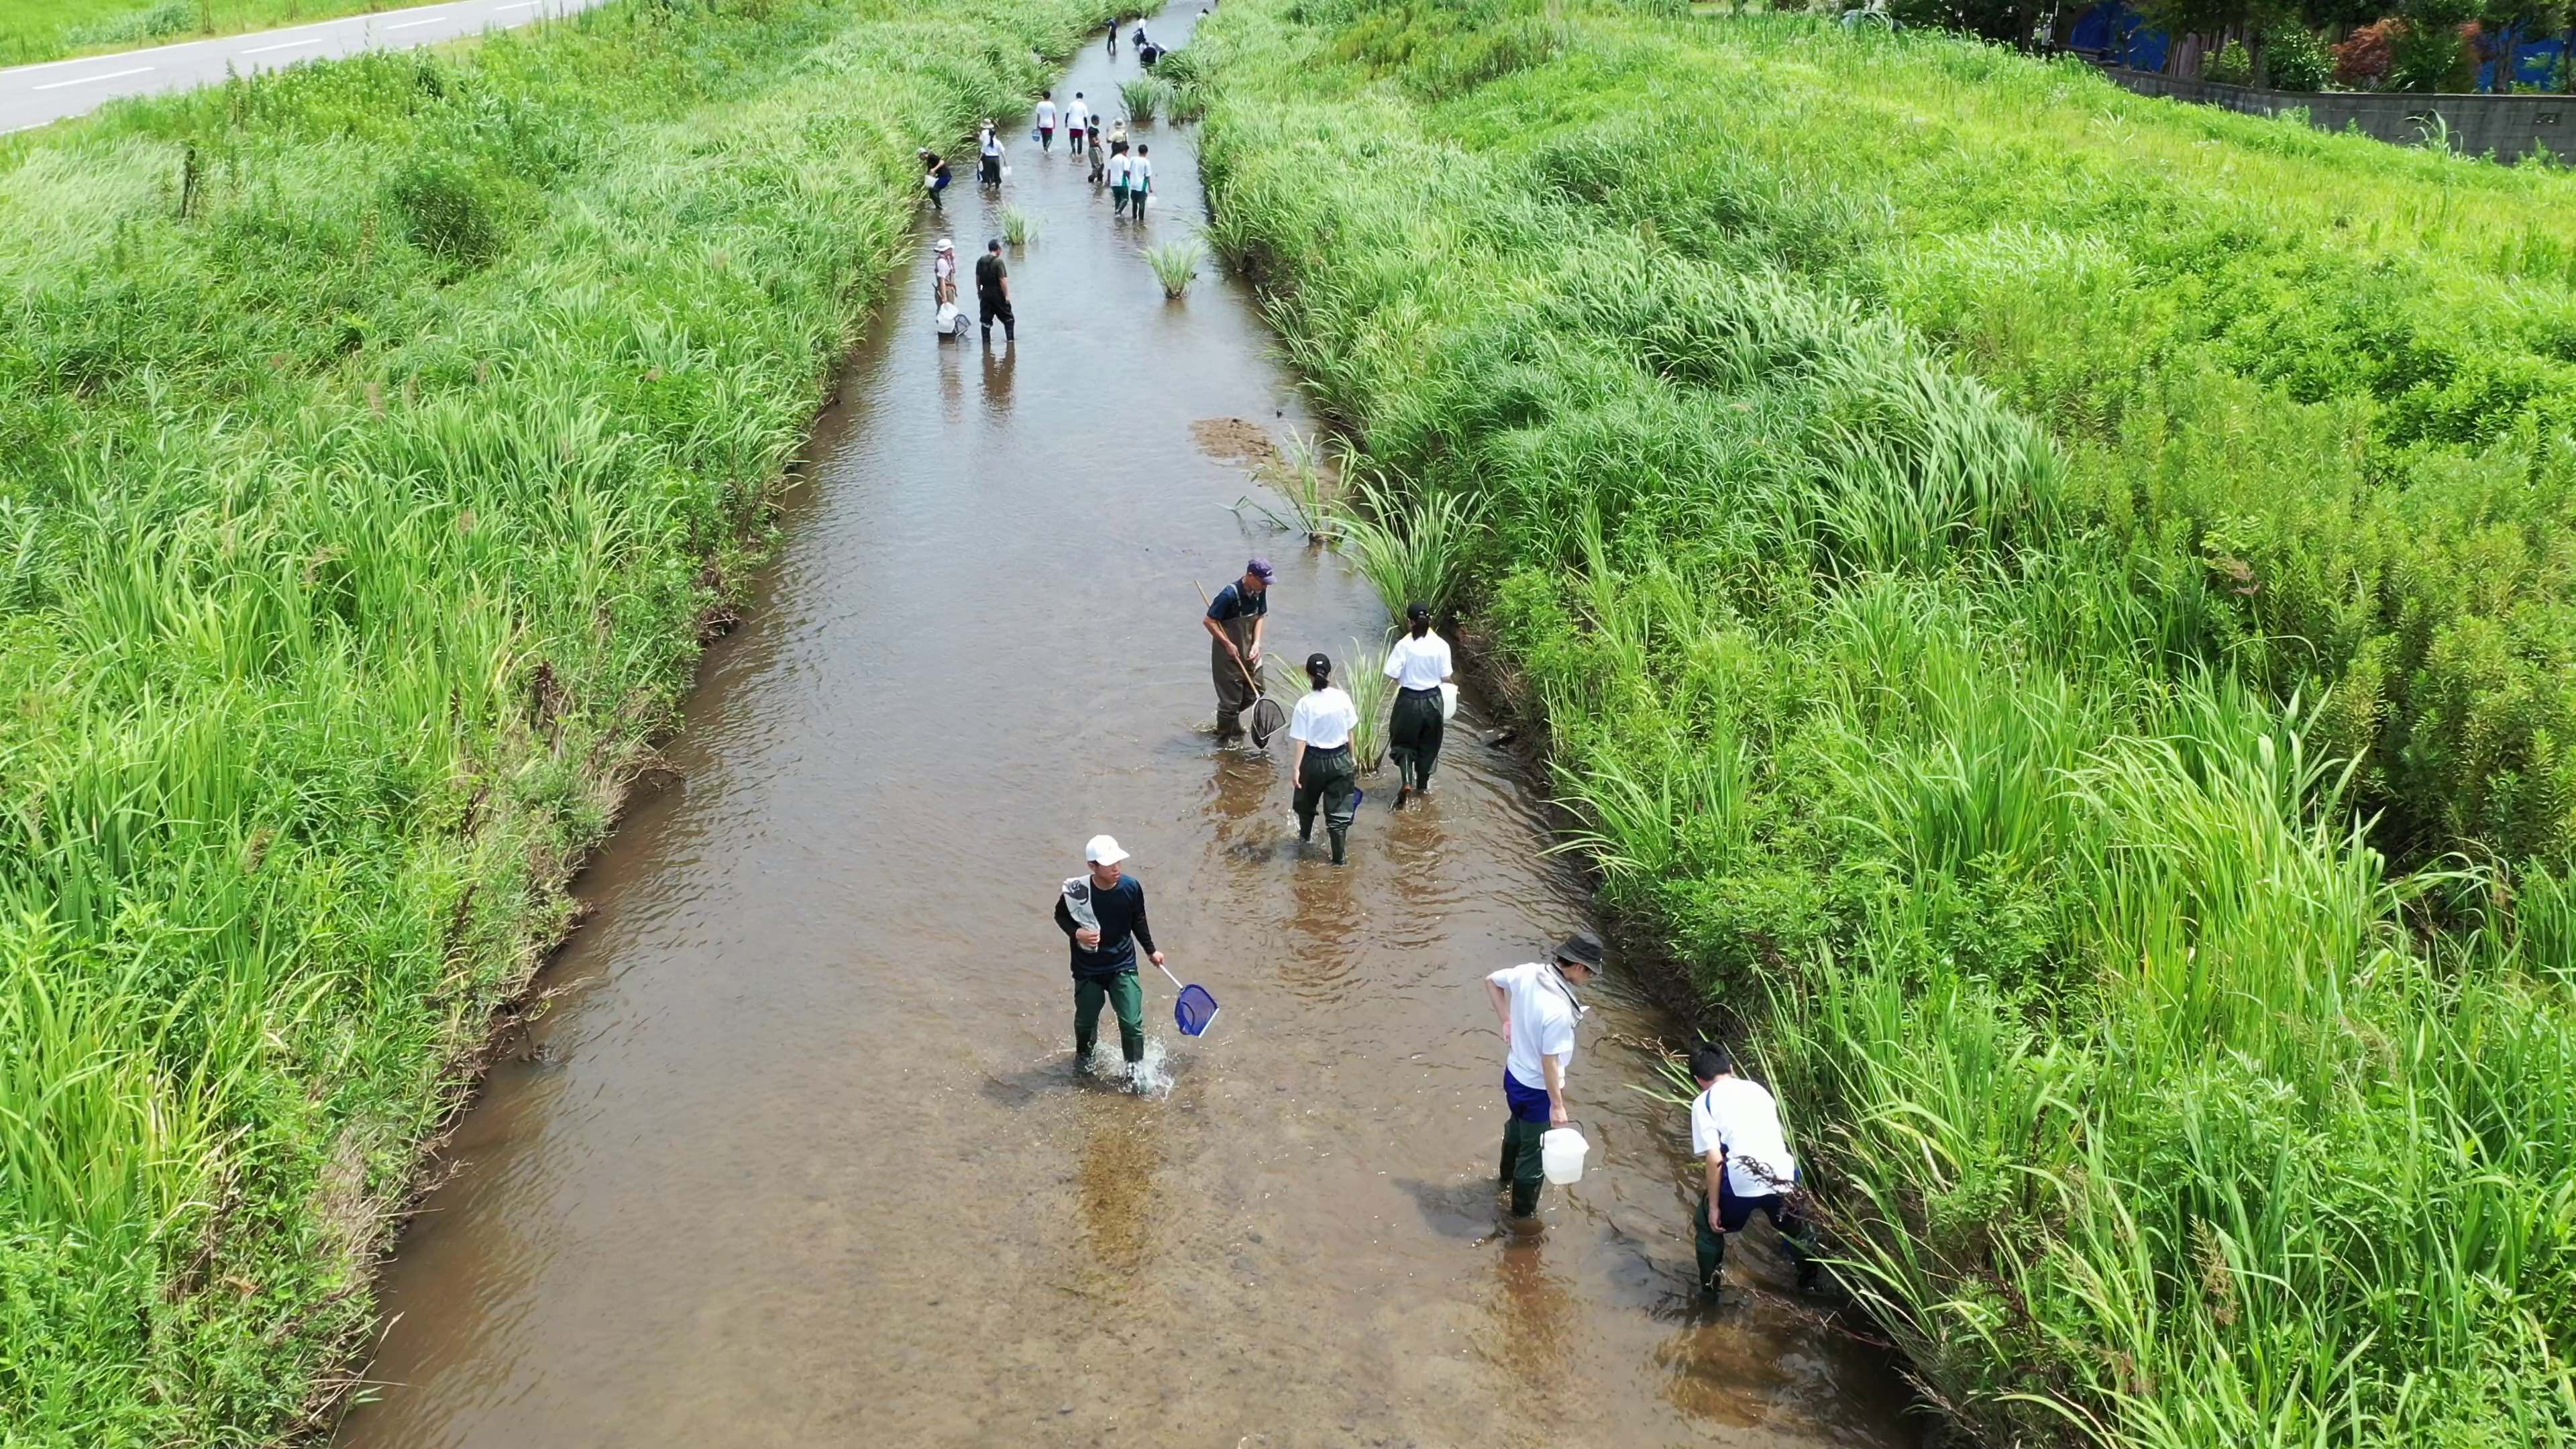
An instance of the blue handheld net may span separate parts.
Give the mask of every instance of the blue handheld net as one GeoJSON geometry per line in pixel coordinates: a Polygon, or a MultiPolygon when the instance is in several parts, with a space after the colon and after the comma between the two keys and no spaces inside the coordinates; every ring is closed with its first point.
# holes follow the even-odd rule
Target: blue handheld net
{"type": "Polygon", "coordinates": [[[1218,1014],[1219,1006],[1213,997],[1203,986],[1192,984],[1185,987],[1175,1000],[1174,1017],[1176,1025],[1186,1037],[1199,1037],[1206,1031],[1218,1014]]]}

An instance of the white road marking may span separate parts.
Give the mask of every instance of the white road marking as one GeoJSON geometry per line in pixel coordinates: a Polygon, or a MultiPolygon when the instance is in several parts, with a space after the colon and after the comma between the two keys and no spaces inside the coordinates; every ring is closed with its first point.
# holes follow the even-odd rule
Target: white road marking
{"type": "Polygon", "coordinates": [[[391,24],[384,27],[389,31],[395,31],[440,23],[450,17],[442,16],[426,19],[409,21],[391,24]]]}
{"type": "Polygon", "coordinates": [[[44,91],[144,74],[156,69],[150,66],[143,66],[50,83],[33,87],[37,91],[44,91]]]}
{"type": "Polygon", "coordinates": [[[326,37],[316,37],[309,39],[284,42],[243,50],[242,55],[259,55],[289,49],[324,44],[326,37]]]}

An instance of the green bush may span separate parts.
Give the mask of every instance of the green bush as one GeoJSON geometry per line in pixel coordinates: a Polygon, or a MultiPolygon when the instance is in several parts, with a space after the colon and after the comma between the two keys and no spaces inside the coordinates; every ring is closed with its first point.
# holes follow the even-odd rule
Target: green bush
{"type": "Polygon", "coordinates": [[[2213,83],[2240,86],[2251,84],[2253,72],[2252,57],[2242,41],[2232,39],[2217,55],[2207,62],[2203,70],[2203,78],[2213,83]]]}
{"type": "Polygon", "coordinates": [[[2319,92],[2328,88],[2333,76],[2333,57],[2316,35],[2303,27],[2292,25],[2274,29],[2266,36],[2266,66],[2271,86],[2280,90],[2305,93],[2319,92]]]}
{"type": "Polygon", "coordinates": [[[502,247],[502,233],[491,204],[469,169],[450,160],[435,157],[413,160],[394,176],[389,196],[407,222],[410,240],[433,256],[468,269],[486,264],[502,247]]]}

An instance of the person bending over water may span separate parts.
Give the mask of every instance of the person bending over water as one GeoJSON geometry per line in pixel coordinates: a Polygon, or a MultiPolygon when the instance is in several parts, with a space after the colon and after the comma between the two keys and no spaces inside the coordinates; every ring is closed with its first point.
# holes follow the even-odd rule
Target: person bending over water
{"type": "Polygon", "coordinates": [[[1551,1128],[1570,1124],[1571,1112],[1563,1080],[1574,1059],[1576,1023],[1586,1010],[1573,991],[1588,984],[1602,968],[1604,953],[1599,939],[1580,930],[1560,944],[1549,961],[1522,964],[1489,974],[1483,984],[1501,1024],[1507,1053],[1504,1088],[1509,1113],[1500,1158],[1500,1181],[1510,1189],[1510,1215],[1524,1221],[1535,1215],[1543,1174],[1541,1139],[1551,1128]]]}

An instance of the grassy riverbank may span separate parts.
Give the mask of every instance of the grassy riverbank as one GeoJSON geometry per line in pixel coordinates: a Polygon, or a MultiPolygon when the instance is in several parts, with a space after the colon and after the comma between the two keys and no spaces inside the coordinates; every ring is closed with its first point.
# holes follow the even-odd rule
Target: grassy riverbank
{"type": "Polygon", "coordinates": [[[365,13],[435,0],[0,0],[0,66],[39,62],[78,53],[159,45],[365,13]]]}
{"type": "Polygon", "coordinates": [[[757,549],[765,505],[917,202],[913,149],[1019,103],[1099,6],[1088,0],[970,0],[928,16],[888,0],[641,0],[452,53],[354,59],[150,104],[0,146],[0,273],[12,322],[0,342],[0,990],[0,1441],[81,1446],[264,1440],[312,1404],[368,1313],[368,1263],[487,1021],[567,920],[563,886],[684,686],[700,639],[757,549]]]}
{"type": "Polygon", "coordinates": [[[1940,37],[1854,37],[1795,18],[1712,23],[1658,5],[1237,0],[1191,48],[1216,97],[1205,144],[1221,246],[1259,271],[1296,361],[1390,479],[1398,531],[1438,532],[1463,593],[1550,716],[1555,761],[1615,904],[1665,937],[1714,1003],[1751,1019],[1848,1247],[1938,1394],[1996,1436],[2163,1445],[2537,1443],[2576,1435],[2576,1035],[2569,646],[2576,588],[2576,376],[2553,328],[2576,313],[2575,183],[2142,101],[2086,78],[1940,37]]]}

